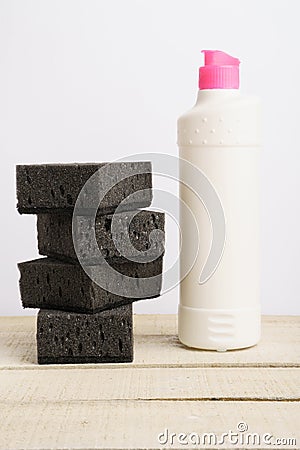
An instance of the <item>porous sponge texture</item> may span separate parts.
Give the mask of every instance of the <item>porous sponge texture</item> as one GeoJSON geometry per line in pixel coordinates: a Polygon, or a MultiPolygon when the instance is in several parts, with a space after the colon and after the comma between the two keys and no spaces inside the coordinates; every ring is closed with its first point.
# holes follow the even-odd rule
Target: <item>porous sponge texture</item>
{"type": "Polygon", "coordinates": [[[37,340],[38,364],[62,364],[85,363],[98,363],[131,362],[133,358],[132,305],[125,305],[109,311],[104,311],[97,314],[82,314],[52,310],[43,310],[39,311],[37,319],[37,340]]]}
{"type": "MultiPolygon", "coordinates": [[[[18,267],[21,275],[19,283],[22,303],[24,308],[56,309],[75,312],[94,313],[119,306],[123,304],[127,304],[140,299],[156,297],[160,295],[162,280],[163,257],[148,263],[125,262],[112,264],[117,272],[136,279],[136,290],[139,298],[131,298],[126,295],[126,282],[122,287],[125,295],[119,296],[93,282],[79,264],[59,261],[49,258],[45,258],[19,263],[18,267]],[[146,293],[139,286],[139,278],[150,278],[150,286],[146,293]]],[[[100,270],[105,271],[109,269],[103,266],[91,266],[91,270],[100,270]]],[[[113,286],[115,282],[112,274],[109,282],[113,286]]]]}
{"type": "Polygon", "coordinates": [[[132,213],[124,212],[112,215],[106,215],[96,216],[95,224],[91,217],[85,216],[75,216],[63,214],[39,214],[37,219],[38,241],[39,254],[67,261],[76,261],[78,254],[81,261],[87,264],[99,264],[103,258],[107,259],[122,260],[131,259],[137,251],[142,258],[146,253],[150,256],[160,256],[164,251],[164,240],[165,214],[159,212],[142,210],[131,219],[132,213]],[[124,242],[124,233],[128,233],[128,240],[122,246],[122,255],[114,242],[124,242]],[[156,230],[162,231],[158,239],[151,239],[151,233],[156,230]],[[117,232],[112,236],[112,222],[116,223],[117,232]],[[75,251],[73,240],[76,240],[77,255],[75,251]],[[96,243],[92,241],[93,233],[95,233],[96,243]]]}
{"type": "MultiPolygon", "coordinates": [[[[17,194],[17,208],[20,214],[36,214],[40,212],[55,212],[72,213],[78,197],[85,184],[105,163],[98,164],[69,164],[19,165],[16,168],[17,194]]],[[[106,191],[109,187],[113,186],[99,203],[99,213],[106,213],[113,212],[124,199],[135,193],[135,197],[124,206],[124,210],[150,206],[152,199],[152,178],[150,162],[116,162],[109,164],[111,175],[96,175],[92,196],[88,191],[80,199],[78,207],[82,214],[90,214],[95,202],[98,193],[106,191]],[[114,180],[127,174],[131,171],[133,175],[125,178],[117,184],[114,180]],[[134,175],[135,170],[141,172],[134,175]]]]}

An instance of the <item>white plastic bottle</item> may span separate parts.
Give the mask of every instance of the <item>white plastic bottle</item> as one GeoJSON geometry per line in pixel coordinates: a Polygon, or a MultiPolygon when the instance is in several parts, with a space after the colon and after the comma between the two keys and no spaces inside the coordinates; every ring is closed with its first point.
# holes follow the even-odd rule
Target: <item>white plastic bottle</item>
{"type": "MultiPolygon", "coordinates": [[[[178,142],[180,158],[190,162],[204,173],[214,188],[221,202],[225,218],[225,243],[223,253],[215,272],[203,284],[199,284],[199,277],[210,251],[212,236],[212,227],[205,208],[187,186],[181,185],[181,199],[189,206],[195,217],[199,231],[200,248],[194,265],[186,277],[180,283],[180,302],[178,314],[178,329],[180,342],[190,347],[221,351],[248,347],[256,344],[260,338],[260,318],[259,282],[260,268],[259,245],[259,172],[258,167],[260,144],[260,103],[258,98],[241,94],[239,90],[239,60],[221,51],[203,51],[205,55],[205,65],[199,70],[199,90],[196,105],[178,120],[178,142]]],[[[187,217],[181,215],[181,231],[184,237],[189,239],[192,225],[187,217]]],[[[181,263],[185,266],[189,250],[187,245],[181,252],[181,263]]],[[[186,176],[183,169],[181,176],[186,176]]],[[[189,183],[194,180],[185,180],[189,183]]]]}

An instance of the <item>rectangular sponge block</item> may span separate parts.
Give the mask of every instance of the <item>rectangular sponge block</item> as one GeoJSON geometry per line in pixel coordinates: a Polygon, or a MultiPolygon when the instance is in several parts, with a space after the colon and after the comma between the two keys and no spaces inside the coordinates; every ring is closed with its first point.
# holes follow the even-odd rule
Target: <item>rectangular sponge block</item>
{"type": "Polygon", "coordinates": [[[124,212],[113,215],[107,215],[97,216],[94,225],[92,219],[87,216],[75,216],[73,219],[73,236],[72,234],[72,216],[63,214],[39,214],[37,222],[38,236],[38,246],[40,254],[64,260],[77,260],[77,256],[74,249],[73,238],[77,240],[77,253],[82,261],[88,264],[99,264],[103,258],[107,259],[116,258],[124,259],[133,257],[133,250],[141,253],[142,257],[145,251],[150,255],[159,255],[163,253],[164,249],[163,233],[160,234],[160,239],[155,239],[150,242],[150,233],[156,229],[164,231],[165,218],[163,213],[143,210],[137,213],[130,222],[130,218],[132,213],[124,212]],[[130,223],[128,234],[129,240],[128,245],[123,245],[122,252],[121,256],[113,241],[124,243],[124,234],[127,233],[127,225],[130,223]],[[112,220],[116,221],[118,230],[112,237],[112,220]],[[96,241],[98,245],[92,245],[92,240],[93,232],[95,232],[96,241]]]}
{"type": "Polygon", "coordinates": [[[59,311],[55,310],[43,310],[39,311],[37,319],[37,341],[38,363],[41,364],[110,363],[132,362],[133,358],[132,305],[125,305],[112,310],[90,315],[59,311]]]}
{"type": "Polygon", "coordinates": [[[78,196],[87,181],[103,166],[110,167],[105,173],[95,175],[93,182],[85,192],[78,205],[78,209],[83,214],[89,214],[96,204],[99,208],[99,213],[113,212],[124,199],[134,193],[133,198],[127,200],[131,203],[124,206],[122,210],[126,210],[150,206],[152,198],[152,185],[151,162],[115,162],[108,165],[104,163],[92,164],[57,164],[35,165],[17,165],[16,170],[17,192],[17,208],[20,213],[35,214],[41,212],[54,212],[61,211],[65,213],[73,211],[78,196]],[[113,186],[99,204],[100,192],[104,193],[110,186],[113,186]],[[125,175],[128,177],[116,184],[116,177],[125,175]],[[136,170],[143,173],[134,174],[136,170]]]}
{"type": "MultiPolygon", "coordinates": [[[[49,258],[45,258],[19,263],[18,267],[21,275],[19,283],[22,303],[24,308],[54,309],[86,313],[94,313],[122,305],[131,303],[139,299],[156,297],[160,295],[162,280],[162,257],[148,263],[127,262],[123,263],[114,263],[113,267],[120,273],[135,278],[137,298],[126,297],[126,280],[122,285],[122,289],[125,295],[120,296],[109,292],[110,284],[113,288],[117,282],[113,275],[109,277],[109,285],[103,288],[94,283],[79,264],[75,264],[59,261],[49,258]],[[148,291],[144,292],[140,287],[138,279],[143,277],[148,278],[155,277],[151,281],[148,291]]],[[[100,276],[105,275],[106,268],[103,264],[89,267],[91,275],[95,270],[100,276]]]]}

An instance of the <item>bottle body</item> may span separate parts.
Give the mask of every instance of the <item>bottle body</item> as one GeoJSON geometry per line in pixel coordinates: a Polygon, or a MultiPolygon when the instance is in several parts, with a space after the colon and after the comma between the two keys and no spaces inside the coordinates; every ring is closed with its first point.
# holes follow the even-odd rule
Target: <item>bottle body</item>
{"type": "MultiPolygon", "coordinates": [[[[214,188],[221,202],[225,219],[225,244],[219,263],[214,273],[203,283],[199,282],[200,275],[210,251],[212,239],[212,228],[206,207],[184,183],[190,183],[182,163],[180,196],[193,213],[198,227],[200,244],[195,263],[180,285],[180,302],[178,314],[179,339],[187,346],[220,351],[248,347],[256,344],[260,337],[260,313],[259,288],[260,266],[259,243],[259,174],[260,132],[260,104],[257,98],[244,96],[237,90],[212,89],[199,91],[196,106],[178,120],[178,142],[180,159],[187,160],[203,172],[214,188]]],[[[187,240],[191,229],[190,217],[181,214],[181,232],[187,240]]],[[[183,246],[181,250],[181,265],[186,266],[185,262],[189,256],[183,246]]]]}

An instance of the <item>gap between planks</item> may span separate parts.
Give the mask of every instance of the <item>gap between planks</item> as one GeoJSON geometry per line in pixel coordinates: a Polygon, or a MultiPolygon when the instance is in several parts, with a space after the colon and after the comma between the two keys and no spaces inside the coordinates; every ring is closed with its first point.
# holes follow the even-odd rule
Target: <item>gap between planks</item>
{"type": "Polygon", "coordinates": [[[246,370],[239,368],[227,368],[185,369],[159,368],[151,369],[131,368],[115,370],[107,369],[98,370],[88,369],[84,371],[77,369],[70,371],[60,368],[58,377],[58,369],[49,369],[48,371],[38,370],[26,372],[18,370],[0,371],[0,396],[1,402],[24,403],[71,401],[136,400],[164,400],[168,401],[207,400],[245,400],[300,401],[300,378],[298,369],[283,369],[253,368],[246,370]]]}

